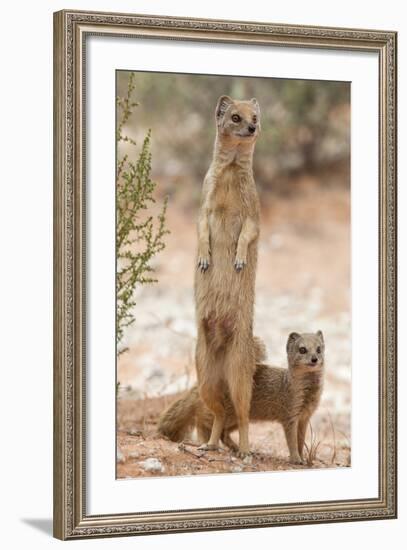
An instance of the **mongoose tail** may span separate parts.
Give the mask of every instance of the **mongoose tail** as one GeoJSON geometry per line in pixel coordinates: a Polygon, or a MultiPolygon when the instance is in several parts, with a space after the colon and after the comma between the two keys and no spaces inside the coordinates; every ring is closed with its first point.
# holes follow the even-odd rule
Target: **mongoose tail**
{"type": "Polygon", "coordinates": [[[255,359],[256,363],[261,363],[266,360],[267,360],[267,351],[266,346],[264,342],[261,338],[257,337],[253,338],[254,345],[255,359]]]}
{"type": "Polygon", "coordinates": [[[198,405],[200,404],[198,388],[195,386],[185,394],[185,396],[172,403],[162,414],[159,419],[158,426],[158,432],[173,441],[183,441],[195,425],[196,421],[196,410],[198,405]]]}

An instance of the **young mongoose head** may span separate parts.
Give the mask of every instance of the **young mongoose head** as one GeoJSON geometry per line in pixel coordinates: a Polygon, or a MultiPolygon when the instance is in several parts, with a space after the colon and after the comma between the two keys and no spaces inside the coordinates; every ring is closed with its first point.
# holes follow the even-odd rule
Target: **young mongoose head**
{"type": "Polygon", "coordinates": [[[319,331],[315,333],[300,333],[292,332],[289,336],[287,342],[287,348],[288,364],[290,369],[295,372],[318,372],[322,371],[324,364],[324,341],[322,332],[319,331]]]}
{"type": "Polygon", "coordinates": [[[226,140],[237,145],[242,143],[253,144],[255,141],[260,131],[260,110],[258,102],[255,98],[245,101],[234,100],[226,95],[224,95],[219,98],[216,108],[215,115],[217,128],[218,138],[226,140]]]}

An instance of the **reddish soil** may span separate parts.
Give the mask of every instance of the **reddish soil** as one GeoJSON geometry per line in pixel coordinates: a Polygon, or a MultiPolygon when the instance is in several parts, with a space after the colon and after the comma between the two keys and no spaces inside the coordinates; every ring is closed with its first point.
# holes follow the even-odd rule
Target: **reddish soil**
{"type": "MultiPolygon", "coordinates": [[[[160,436],[156,430],[157,418],[161,412],[176,396],[139,400],[124,398],[119,401],[118,414],[119,426],[117,442],[123,456],[123,461],[117,463],[117,478],[148,476],[158,476],[209,474],[231,472],[243,472],[272,471],[294,469],[344,467],[350,466],[350,451],[349,442],[342,432],[333,432],[333,424],[324,421],[324,417],[318,415],[313,421],[313,429],[317,430],[318,438],[314,442],[312,452],[316,452],[315,458],[308,454],[309,462],[305,465],[293,465],[288,462],[288,453],[282,429],[277,423],[252,423],[250,432],[253,443],[253,453],[250,463],[246,463],[227,449],[202,453],[195,445],[174,443],[160,436]],[[144,470],[142,463],[148,458],[157,458],[163,467],[161,472],[144,470]]],[[[310,448],[310,431],[307,440],[310,448]]],[[[336,423],[341,423],[341,419],[335,419],[336,423]]]]}

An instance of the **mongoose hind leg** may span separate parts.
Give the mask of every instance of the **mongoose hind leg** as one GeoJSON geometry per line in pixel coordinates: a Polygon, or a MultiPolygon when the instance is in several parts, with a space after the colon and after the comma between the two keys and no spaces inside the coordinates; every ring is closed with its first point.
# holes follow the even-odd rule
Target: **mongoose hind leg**
{"type": "Polygon", "coordinates": [[[224,397],[224,389],[222,384],[219,380],[216,386],[207,379],[200,384],[200,394],[202,399],[214,416],[211,433],[209,439],[206,444],[201,445],[201,450],[217,450],[219,447],[219,443],[223,430],[225,419],[225,409],[223,401],[224,397]]]}
{"type": "Polygon", "coordinates": [[[238,363],[242,361],[246,361],[246,357],[235,357],[235,360],[231,357],[234,368],[228,370],[228,383],[230,395],[233,404],[237,419],[239,435],[239,444],[238,457],[243,458],[250,455],[249,438],[249,419],[253,380],[253,373],[254,369],[247,368],[248,362],[243,366],[238,363]]]}
{"type": "Polygon", "coordinates": [[[206,445],[199,446],[203,450],[219,450],[219,441],[221,437],[223,431],[225,416],[223,405],[216,405],[216,413],[213,408],[214,416],[214,420],[211,433],[209,440],[206,445]]]}
{"type": "Polygon", "coordinates": [[[211,429],[204,425],[198,422],[197,428],[198,442],[198,449],[203,451],[218,450],[218,445],[209,446],[209,441],[211,434],[211,429]]]}
{"type": "Polygon", "coordinates": [[[199,444],[200,445],[206,444],[208,441],[210,437],[211,431],[208,427],[198,420],[197,423],[197,436],[199,444]]]}

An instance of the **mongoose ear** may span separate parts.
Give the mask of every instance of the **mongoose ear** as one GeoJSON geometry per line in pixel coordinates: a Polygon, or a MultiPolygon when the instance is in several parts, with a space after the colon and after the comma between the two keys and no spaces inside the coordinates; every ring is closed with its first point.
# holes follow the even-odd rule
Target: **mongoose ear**
{"type": "Polygon", "coordinates": [[[232,104],[233,104],[233,100],[228,96],[226,95],[222,95],[218,100],[215,113],[216,114],[216,118],[217,120],[221,119],[224,115],[228,107],[232,104]]]}
{"type": "Polygon", "coordinates": [[[289,334],[286,347],[287,351],[287,352],[291,349],[293,344],[300,338],[300,334],[295,332],[293,332],[289,334]]]}
{"type": "Polygon", "coordinates": [[[256,98],[252,98],[250,101],[255,107],[258,113],[260,112],[260,107],[257,99],[256,98]]]}
{"type": "Polygon", "coordinates": [[[318,330],[316,334],[317,334],[317,335],[320,339],[322,343],[324,343],[324,339],[323,334],[321,330],[318,330]]]}

